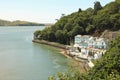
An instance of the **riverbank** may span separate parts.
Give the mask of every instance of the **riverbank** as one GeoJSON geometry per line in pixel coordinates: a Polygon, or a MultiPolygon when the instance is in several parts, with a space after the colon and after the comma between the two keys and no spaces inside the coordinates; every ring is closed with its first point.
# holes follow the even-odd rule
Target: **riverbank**
{"type": "Polygon", "coordinates": [[[51,42],[43,40],[32,40],[32,42],[36,43],[43,44],[55,47],[63,49],[66,49],[66,45],[61,44],[53,42],[51,42]]]}
{"type": "Polygon", "coordinates": [[[48,45],[54,47],[59,48],[59,53],[60,53],[71,60],[72,62],[70,63],[74,63],[74,67],[77,67],[80,72],[83,73],[87,72],[90,68],[88,65],[87,61],[79,61],[75,59],[75,58],[70,56],[67,54],[66,45],[61,44],[53,42],[51,42],[43,40],[32,40],[32,42],[41,44],[48,45]]]}

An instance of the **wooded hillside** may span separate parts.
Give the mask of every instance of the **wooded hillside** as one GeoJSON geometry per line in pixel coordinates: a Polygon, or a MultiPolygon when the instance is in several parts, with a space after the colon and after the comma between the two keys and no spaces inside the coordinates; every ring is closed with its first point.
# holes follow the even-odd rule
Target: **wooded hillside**
{"type": "Polygon", "coordinates": [[[94,9],[90,8],[89,8],[85,10],[83,10],[79,9],[78,12],[75,12],[69,15],[65,16],[63,15],[53,26],[43,29],[45,30],[40,31],[40,30],[35,32],[34,35],[37,37],[39,34],[40,36],[39,40],[40,39],[41,39],[49,41],[58,42],[64,44],[68,44],[72,41],[74,40],[74,36],[78,34],[85,35],[87,35],[100,36],[101,34],[104,30],[108,30],[113,31],[120,30],[120,5],[119,0],[117,0],[108,4],[103,7],[101,5],[99,1],[98,3],[98,1],[94,3],[94,9]]]}

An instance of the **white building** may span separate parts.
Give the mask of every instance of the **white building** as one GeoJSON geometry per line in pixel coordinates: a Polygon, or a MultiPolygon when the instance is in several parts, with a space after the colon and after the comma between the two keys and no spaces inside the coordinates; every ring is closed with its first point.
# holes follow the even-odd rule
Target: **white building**
{"type": "Polygon", "coordinates": [[[77,45],[75,44],[79,45],[80,48],[87,48],[88,46],[88,41],[90,37],[91,36],[86,35],[84,36],[79,35],[75,36],[75,43],[74,41],[75,45],[77,45]]]}
{"type": "Polygon", "coordinates": [[[91,48],[102,49],[106,49],[107,48],[107,44],[104,38],[99,38],[86,35],[84,36],[79,35],[75,36],[75,43],[74,41],[75,45],[76,45],[81,48],[91,48]]]}

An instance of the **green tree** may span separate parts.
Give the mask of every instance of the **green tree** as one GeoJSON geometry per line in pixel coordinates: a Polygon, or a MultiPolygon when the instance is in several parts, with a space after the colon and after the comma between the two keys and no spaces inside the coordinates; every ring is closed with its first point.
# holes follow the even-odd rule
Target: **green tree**
{"type": "Polygon", "coordinates": [[[71,36],[73,37],[77,35],[78,34],[82,34],[82,33],[84,30],[82,27],[77,24],[73,29],[71,32],[71,36]]]}
{"type": "Polygon", "coordinates": [[[57,30],[55,34],[56,38],[57,38],[57,42],[64,44],[65,43],[64,34],[62,30],[57,30]]]}
{"type": "Polygon", "coordinates": [[[34,38],[36,38],[41,39],[37,37],[41,35],[41,30],[38,30],[34,32],[34,38]]]}
{"type": "Polygon", "coordinates": [[[78,11],[79,12],[81,12],[82,11],[80,7],[78,11]]]}
{"type": "Polygon", "coordinates": [[[94,14],[96,15],[98,11],[102,9],[102,7],[99,1],[95,1],[97,2],[94,2],[94,14]]]}
{"type": "Polygon", "coordinates": [[[94,30],[94,26],[90,24],[86,27],[86,32],[88,33],[92,33],[92,30],[94,30]]]}
{"type": "Polygon", "coordinates": [[[54,42],[56,41],[56,38],[54,32],[50,31],[48,31],[48,40],[54,42]]]}
{"type": "Polygon", "coordinates": [[[69,31],[68,32],[72,30],[73,26],[72,22],[73,24],[73,22],[74,21],[70,20],[65,24],[64,29],[65,30],[69,31]]]}

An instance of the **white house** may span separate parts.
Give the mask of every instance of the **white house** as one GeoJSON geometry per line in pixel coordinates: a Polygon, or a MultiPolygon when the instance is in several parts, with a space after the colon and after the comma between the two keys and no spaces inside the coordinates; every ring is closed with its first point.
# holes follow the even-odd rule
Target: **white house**
{"type": "Polygon", "coordinates": [[[86,35],[84,36],[78,35],[76,36],[75,37],[75,43],[74,41],[75,45],[77,45],[75,44],[79,45],[80,48],[84,48],[83,47],[85,48],[88,47],[88,41],[90,36],[86,35]]]}
{"type": "Polygon", "coordinates": [[[107,44],[103,38],[100,38],[96,39],[96,41],[92,44],[94,44],[94,48],[105,49],[107,48],[107,44]]]}
{"type": "Polygon", "coordinates": [[[76,37],[75,35],[75,43],[74,41],[75,44],[74,45],[79,47],[82,48],[91,48],[102,49],[106,49],[107,48],[107,44],[104,38],[99,38],[86,35],[82,36],[81,35],[77,35],[76,37]]]}

